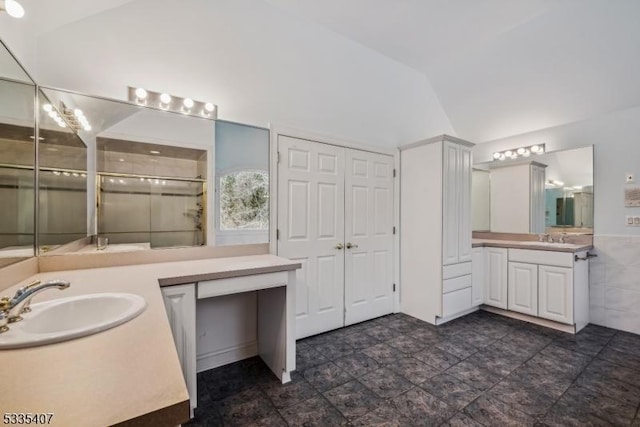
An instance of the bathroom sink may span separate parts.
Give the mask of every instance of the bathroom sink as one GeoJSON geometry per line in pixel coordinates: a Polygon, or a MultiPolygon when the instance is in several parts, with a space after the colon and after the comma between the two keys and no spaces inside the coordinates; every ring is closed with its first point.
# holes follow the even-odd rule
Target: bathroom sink
{"type": "Polygon", "coordinates": [[[97,333],[117,326],[127,322],[142,313],[146,307],[146,301],[141,296],[125,293],[99,293],[57,299],[31,305],[32,311],[24,315],[24,320],[9,325],[10,330],[0,335],[0,349],[6,349],[39,346],[81,337],[97,333]]]}
{"type": "Polygon", "coordinates": [[[537,246],[561,248],[566,248],[571,249],[576,248],[581,246],[582,245],[578,245],[569,243],[558,243],[531,241],[527,241],[529,242],[520,242],[520,244],[526,245],[537,246]]]}
{"type": "Polygon", "coordinates": [[[135,243],[131,244],[111,244],[99,251],[95,245],[89,245],[79,250],[79,253],[111,253],[128,252],[139,251],[143,250],[150,249],[150,243],[135,243]]]}

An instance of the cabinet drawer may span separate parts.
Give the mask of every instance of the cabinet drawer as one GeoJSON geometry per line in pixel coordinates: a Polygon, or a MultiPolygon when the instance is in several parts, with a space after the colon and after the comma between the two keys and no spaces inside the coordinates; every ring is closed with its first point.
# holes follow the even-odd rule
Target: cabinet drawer
{"type": "Polygon", "coordinates": [[[466,263],[461,263],[443,266],[443,279],[450,279],[456,277],[467,275],[472,273],[472,262],[464,262],[466,263]]]}
{"type": "Polygon", "coordinates": [[[443,295],[443,317],[448,317],[469,309],[472,307],[472,291],[470,287],[449,293],[443,295]]]}
{"type": "Polygon", "coordinates": [[[510,261],[521,262],[523,263],[547,265],[565,267],[573,267],[574,263],[574,254],[566,252],[544,251],[539,250],[517,249],[509,249],[508,256],[510,261]]]}
{"type": "Polygon", "coordinates": [[[286,286],[287,282],[287,272],[277,272],[273,273],[268,273],[253,275],[212,280],[199,282],[197,285],[197,299],[201,299],[225,295],[258,290],[273,287],[286,286]]]}
{"type": "Polygon", "coordinates": [[[443,280],[443,293],[445,294],[451,292],[457,291],[472,286],[472,275],[468,273],[468,275],[457,277],[451,279],[443,280]]]}

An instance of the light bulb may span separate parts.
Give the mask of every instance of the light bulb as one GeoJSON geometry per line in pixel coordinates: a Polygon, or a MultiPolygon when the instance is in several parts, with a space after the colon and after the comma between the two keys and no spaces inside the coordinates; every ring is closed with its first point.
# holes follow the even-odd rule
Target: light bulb
{"type": "Polygon", "coordinates": [[[43,110],[48,113],[49,112],[51,112],[53,108],[51,104],[44,104],[43,106],[43,110]]]}
{"type": "Polygon", "coordinates": [[[206,103],[204,108],[205,108],[206,111],[210,113],[214,111],[215,107],[212,103],[206,103]]]}
{"type": "Polygon", "coordinates": [[[504,153],[503,155],[501,152],[499,159],[501,161],[505,160],[506,157],[504,153]]]}
{"type": "Polygon", "coordinates": [[[534,145],[530,147],[532,153],[538,153],[538,151],[539,151],[541,147],[537,145],[534,145]]]}
{"type": "Polygon", "coordinates": [[[165,93],[164,93],[160,95],[160,100],[162,104],[169,104],[171,101],[171,96],[165,93]]]}
{"type": "Polygon", "coordinates": [[[183,101],[183,105],[188,109],[190,109],[194,106],[194,102],[193,100],[189,98],[185,98],[183,101]]]}
{"type": "Polygon", "coordinates": [[[493,159],[497,160],[498,159],[499,159],[501,155],[502,154],[498,152],[494,152],[493,155],[493,159]]]}
{"type": "Polygon", "coordinates": [[[145,100],[148,94],[146,90],[143,88],[138,88],[135,90],[135,94],[139,101],[140,100],[145,100]]]}
{"type": "Polygon", "coordinates": [[[25,13],[24,8],[17,1],[13,0],[5,0],[0,2],[0,10],[6,10],[8,14],[12,17],[17,18],[22,18],[25,13]]]}
{"type": "Polygon", "coordinates": [[[513,151],[512,150],[508,150],[504,152],[504,155],[507,157],[511,157],[513,153],[513,151]]]}
{"type": "Polygon", "coordinates": [[[517,150],[517,154],[519,155],[523,155],[525,152],[525,148],[518,148],[517,150]]]}
{"type": "Polygon", "coordinates": [[[521,154],[525,157],[529,157],[531,153],[529,150],[524,150],[523,154],[521,154]]]}
{"type": "Polygon", "coordinates": [[[545,150],[544,147],[540,147],[537,153],[539,155],[540,155],[544,154],[545,150]]]}

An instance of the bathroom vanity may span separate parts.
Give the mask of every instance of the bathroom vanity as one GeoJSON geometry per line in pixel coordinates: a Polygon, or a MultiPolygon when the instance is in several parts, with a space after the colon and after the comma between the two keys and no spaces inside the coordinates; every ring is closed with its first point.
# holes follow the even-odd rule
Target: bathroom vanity
{"type": "Polygon", "coordinates": [[[475,304],[482,303],[483,309],[508,316],[530,321],[572,333],[577,333],[589,323],[589,252],[592,248],[592,244],[568,244],[527,241],[480,239],[473,239],[473,280],[474,294],[482,294],[481,298],[474,299],[475,304]]]}
{"type": "Polygon", "coordinates": [[[188,421],[190,413],[190,396],[195,403],[195,340],[195,313],[188,309],[195,307],[195,298],[209,298],[239,292],[258,292],[258,348],[260,356],[281,380],[287,381],[291,371],[295,369],[294,289],[295,271],[300,264],[271,255],[233,257],[51,272],[37,274],[2,292],[9,296],[31,281],[63,278],[71,282],[71,287],[62,292],[53,291],[36,295],[34,303],[70,296],[107,292],[123,292],[138,295],[145,299],[147,307],[139,316],[120,326],[78,339],[36,347],[2,351],[0,394],[4,412],[21,413],[53,413],[51,425],[82,425],[86,426],[135,425],[175,426],[188,421]]]}

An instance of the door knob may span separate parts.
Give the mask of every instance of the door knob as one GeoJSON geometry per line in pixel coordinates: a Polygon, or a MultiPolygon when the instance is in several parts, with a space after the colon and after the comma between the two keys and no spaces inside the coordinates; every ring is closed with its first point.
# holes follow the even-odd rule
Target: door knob
{"type": "Polygon", "coordinates": [[[340,250],[342,250],[344,247],[342,243],[338,243],[335,247],[335,249],[340,250]]]}
{"type": "Polygon", "coordinates": [[[357,244],[353,244],[350,242],[349,241],[346,245],[346,248],[349,249],[354,248],[358,248],[358,245],[357,244]]]}

